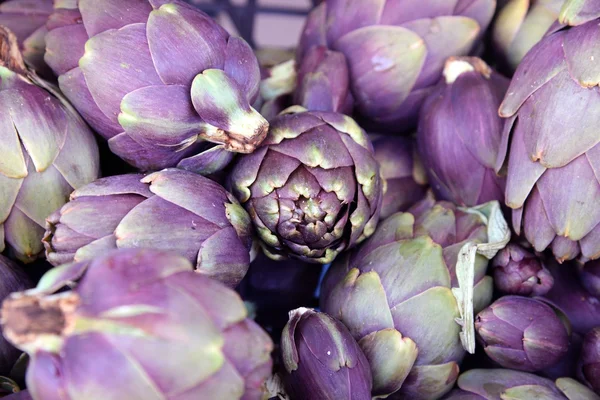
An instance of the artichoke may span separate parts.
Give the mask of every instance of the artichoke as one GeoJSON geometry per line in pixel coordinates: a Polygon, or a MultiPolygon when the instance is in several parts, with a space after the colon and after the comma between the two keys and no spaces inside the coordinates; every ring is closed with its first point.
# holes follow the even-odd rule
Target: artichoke
{"type": "Polygon", "coordinates": [[[184,258],[168,253],[145,249],[129,249],[110,252],[91,261],[69,264],[53,269],[44,276],[36,289],[11,295],[2,305],[2,324],[4,336],[15,345],[29,354],[31,358],[26,377],[27,386],[34,400],[68,400],[233,399],[262,400],[264,380],[270,375],[272,342],[264,331],[246,316],[246,308],[237,294],[214,280],[194,272],[191,264],[184,258]],[[112,379],[107,383],[107,372],[112,379]],[[60,291],[66,286],[73,289],[60,291]]]}
{"type": "Polygon", "coordinates": [[[420,113],[417,140],[419,150],[433,190],[439,199],[451,201],[462,206],[474,206],[493,200],[504,201],[505,177],[498,176],[494,170],[502,135],[503,120],[496,113],[509,84],[508,80],[492,70],[480,58],[464,57],[452,57],[446,61],[443,73],[444,77],[424,103],[420,113]]]}
{"type": "MultiPolygon", "coordinates": [[[[52,73],[44,61],[45,41],[45,36],[47,32],[46,23],[53,10],[53,0],[9,0],[0,3],[0,25],[10,29],[16,36],[23,55],[24,61],[38,73],[45,75],[52,73]]],[[[59,2],[64,0],[55,0],[59,2]]]]}
{"type": "Polygon", "coordinates": [[[233,287],[244,277],[249,265],[252,240],[252,229],[249,216],[234,198],[221,186],[205,177],[184,170],[167,169],[146,176],[135,174],[114,176],[100,179],[73,192],[69,202],[49,216],[44,241],[47,258],[54,265],[89,259],[104,254],[108,249],[145,247],[174,251],[189,260],[202,273],[233,287]]]}
{"type": "Polygon", "coordinates": [[[585,335],[582,346],[580,363],[582,380],[588,384],[596,393],[600,394],[600,326],[598,326],[585,335]]]}
{"type": "MultiPolygon", "coordinates": [[[[32,286],[30,280],[24,272],[20,269],[18,265],[1,255],[0,256],[0,301],[6,298],[10,293],[25,290],[32,286]]],[[[5,338],[0,336],[0,375],[7,375],[11,370],[19,357],[21,352],[8,343],[5,338]]]]}
{"type": "MultiPolygon", "coordinates": [[[[465,354],[460,337],[460,326],[455,320],[461,317],[459,304],[451,289],[458,287],[456,267],[459,252],[466,242],[484,243],[489,239],[482,214],[458,210],[453,204],[427,198],[404,213],[396,213],[380,223],[374,235],[357,249],[336,259],[324,278],[321,290],[321,309],[346,325],[363,350],[371,366],[373,377],[373,396],[384,396],[394,393],[390,398],[431,399],[438,398],[451,389],[458,374],[458,365],[465,354]]],[[[488,260],[480,255],[475,255],[474,306],[476,312],[490,304],[493,288],[492,279],[485,275],[488,260]]]]}
{"type": "Polygon", "coordinates": [[[571,378],[560,378],[554,381],[530,373],[506,369],[474,369],[461,374],[458,380],[458,388],[450,393],[444,400],[530,400],[534,399],[547,400],[600,400],[597,396],[586,387],[571,378]]]}
{"type": "Polygon", "coordinates": [[[309,14],[297,51],[298,65],[302,65],[314,46],[324,46],[345,56],[349,72],[350,92],[355,100],[355,109],[363,117],[374,125],[384,128],[407,131],[413,127],[424,99],[440,78],[444,63],[448,57],[466,55],[479,43],[479,39],[491,20],[495,7],[495,0],[423,0],[418,3],[412,0],[326,0],[309,14]]]}
{"type": "Polygon", "coordinates": [[[562,29],[548,35],[530,50],[517,69],[506,96],[500,107],[499,114],[507,119],[496,170],[500,169],[507,160],[506,204],[512,208],[513,227],[517,234],[523,234],[539,253],[550,247],[559,263],[581,255],[584,261],[600,257],[600,183],[598,172],[600,167],[600,102],[595,87],[599,82],[600,66],[593,61],[597,56],[594,44],[598,42],[598,20],[585,13],[588,7],[592,12],[597,3],[578,0],[568,1],[561,16],[561,22],[573,21],[579,25],[562,29]],[[571,13],[579,9],[584,10],[580,17],[571,13]]]}
{"type": "Polygon", "coordinates": [[[567,352],[569,344],[569,335],[566,327],[551,307],[539,300],[518,296],[504,296],[478,314],[475,321],[475,329],[487,355],[501,366],[507,368],[533,372],[556,365],[567,352]]]}
{"type": "Polygon", "coordinates": [[[63,97],[47,83],[28,71],[20,54],[15,36],[5,28],[0,27],[0,203],[0,253],[7,246],[11,254],[25,262],[33,261],[43,250],[42,239],[46,217],[65,203],[72,191],[96,179],[99,174],[99,158],[97,145],[90,130],[63,97]]]}
{"type": "Polygon", "coordinates": [[[379,219],[382,197],[382,185],[379,172],[379,166],[373,155],[373,148],[366,134],[351,118],[337,113],[309,112],[299,106],[289,109],[271,121],[271,127],[267,137],[254,153],[239,157],[229,177],[229,183],[233,193],[248,210],[266,254],[275,260],[290,256],[307,262],[328,264],[341,252],[361,242],[373,233],[379,219]]]}
{"type": "Polygon", "coordinates": [[[294,400],[337,400],[341,399],[358,400],[366,400],[370,399],[372,383],[371,371],[366,358],[359,346],[345,326],[340,322],[324,313],[302,308],[290,311],[290,319],[282,332],[281,349],[284,381],[287,394],[294,400]]]}
{"type": "Polygon", "coordinates": [[[380,218],[384,219],[399,211],[404,211],[418,201],[425,197],[427,185],[427,178],[423,168],[413,139],[404,137],[376,135],[370,135],[374,149],[375,159],[379,162],[381,176],[383,180],[383,198],[380,218]]]}
{"type": "Polygon", "coordinates": [[[550,273],[545,267],[540,258],[526,250],[521,246],[512,242],[505,248],[501,250],[493,260],[492,264],[495,287],[502,292],[508,294],[527,296],[540,296],[546,294],[552,287],[554,283],[554,279],[550,273]]]}
{"type": "Polygon", "coordinates": [[[232,159],[232,152],[252,152],[267,134],[268,122],[250,106],[258,92],[260,73],[258,62],[249,45],[241,39],[230,35],[207,15],[182,1],[130,0],[78,0],[78,8],[58,8],[49,22],[45,60],[59,77],[60,88],[91,126],[107,140],[112,151],[137,168],[144,170],[153,170],[175,166],[206,174],[222,169],[232,159]]]}
{"type": "Polygon", "coordinates": [[[557,20],[562,6],[565,0],[509,0],[498,10],[492,32],[492,43],[495,54],[503,68],[511,72],[515,70],[525,55],[546,33],[557,20]]]}

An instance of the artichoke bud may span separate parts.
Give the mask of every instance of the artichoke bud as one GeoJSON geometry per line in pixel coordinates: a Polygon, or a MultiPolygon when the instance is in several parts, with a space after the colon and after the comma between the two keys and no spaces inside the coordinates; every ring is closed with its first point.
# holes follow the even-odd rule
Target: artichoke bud
{"type": "Polygon", "coordinates": [[[552,287],[554,283],[554,279],[550,273],[544,266],[541,260],[536,256],[517,244],[510,244],[500,251],[494,259],[492,265],[495,286],[501,291],[508,294],[528,296],[540,296],[546,294],[552,287]]]}

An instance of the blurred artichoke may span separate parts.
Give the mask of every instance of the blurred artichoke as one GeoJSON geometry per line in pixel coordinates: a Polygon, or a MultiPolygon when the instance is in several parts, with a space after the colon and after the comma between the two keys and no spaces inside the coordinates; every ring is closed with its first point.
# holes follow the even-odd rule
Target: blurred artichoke
{"type": "Polygon", "coordinates": [[[443,79],[424,103],[420,113],[417,139],[419,150],[433,190],[439,199],[448,200],[462,206],[474,206],[493,200],[504,201],[505,178],[496,174],[494,169],[502,135],[503,120],[498,116],[497,110],[509,84],[508,80],[492,70],[480,58],[464,57],[453,57],[447,60],[443,72],[443,79]]]}
{"type": "MultiPolygon", "coordinates": [[[[4,300],[10,293],[27,289],[32,286],[30,280],[20,268],[18,265],[1,255],[0,256],[0,301],[4,300]]],[[[10,372],[21,353],[21,352],[8,343],[4,337],[0,336],[0,375],[6,375],[10,372]]]]}
{"type": "Polygon", "coordinates": [[[581,255],[584,260],[600,258],[600,182],[598,173],[600,166],[600,98],[595,87],[600,81],[600,65],[592,61],[598,56],[594,46],[598,41],[598,19],[589,20],[593,14],[586,14],[587,7],[598,14],[597,3],[584,0],[568,1],[561,16],[561,22],[589,22],[559,30],[547,36],[531,49],[517,69],[499,111],[501,116],[507,118],[501,149],[496,168],[500,169],[507,159],[506,204],[513,209],[513,227],[518,234],[522,233],[539,253],[550,247],[559,263],[581,255]],[[583,11],[580,17],[571,13],[578,10],[583,11]]]}
{"type": "Polygon", "coordinates": [[[415,146],[414,140],[408,137],[376,135],[371,134],[370,138],[374,147],[375,157],[380,166],[380,172],[383,179],[383,199],[380,218],[386,218],[399,211],[404,211],[418,201],[425,197],[427,185],[427,178],[415,146]]]}
{"type": "Polygon", "coordinates": [[[66,265],[53,269],[44,276],[36,289],[11,295],[2,305],[2,324],[5,337],[31,356],[27,375],[27,387],[34,400],[74,400],[227,399],[262,400],[264,380],[270,375],[272,342],[260,327],[247,318],[244,304],[236,293],[217,282],[193,271],[191,264],[184,258],[168,253],[144,249],[130,249],[111,252],[94,260],[66,265]],[[73,290],[57,292],[67,285],[73,290]]]}
{"type": "Polygon", "coordinates": [[[553,366],[567,353],[569,342],[569,336],[566,327],[551,307],[539,300],[518,296],[504,296],[478,314],[475,321],[475,329],[487,355],[503,367],[513,369],[534,372],[553,366]]]}
{"type": "Polygon", "coordinates": [[[540,258],[528,251],[518,244],[511,243],[497,254],[492,263],[494,282],[497,289],[504,293],[509,294],[527,296],[540,296],[546,294],[552,287],[554,283],[554,279],[550,273],[544,266],[540,258]]]}
{"type": "Polygon", "coordinates": [[[223,168],[233,158],[230,152],[252,152],[267,134],[268,122],[250,106],[257,94],[260,80],[259,65],[249,45],[240,38],[232,37],[208,16],[196,8],[181,1],[127,0],[78,0],[78,8],[58,8],[49,22],[45,60],[59,77],[60,88],[91,126],[107,140],[112,151],[140,170],[153,170],[174,166],[207,174],[223,168]],[[215,147],[207,142],[221,144],[215,147]]]}
{"type": "Polygon", "coordinates": [[[530,373],[505,369],[474,369],[461,374],[458,380],[458,388],[450,393],[444,400],[531,400],[535,399],[544,400],[599,400],[600,398],[583,385],[571,378],[560,378],[554,381],[530,373]]]}
{"type": "Polygon", "coordinates": [[[47,83],[29,73],[23,62],[15,36],[5,28],[0,27],[0,215],[0,253],[8,244],[11,254],[25,262],[33,261],[43,250],[42,239],[46,217],[68,200],[68,196],[73,190],[94,180],[99,176],[98,148],[91,131],[62,96],[47,83]]]}
{"type": "Polygon", "coordinates": [[[580,279],[585,288],[592,294],[597,297],[600,297],[600,260],[594,260],[586,263],[580,267],[579,272],[580,279]]]}
{"type": "MultiPolygon", "coordinates": [[[[458,210],[453,204],[427,198],[414,206],[406,213],[396,213],[380,223],[374,235],[355,251],[338,258],[332,265],[324,279],[321,295],[321,307],[323,311],[340,320],[346,325],[363,350],[370,363],[374,379],[373,395],[383,396],[397,392],[392,398],[429,399],[438,398],[451,389],[458,374],[458,364],[465,354],[459,335],[461,328],[455,320],[460,317],[459,304],[451,289],[458,286],[455,268],[459,251],[466,242],[484,243],[488,240],[486,226],[480,214],[458,210]]],[[[476,313],[491,302],[493,285],[490,277],[486,276],[487,258],[476,254],[474,300],[476,313]]]]}
{"type": "Polygon", "coordinates": [[[419,110],[425,98],[440,78],[444,63],[449,56],[462,56],[470,53],[489,24],[495,10],[495,0],[423,0],[418,3],[412,0],[327,0],[311,12],[305,25],[297,52],[298,65],[302,65],[313,46],[324,46],[345,56],[350,76],[350,91],[354,98],[357,112],[378,127],[409,131],[415,124],[419,110]]]}
{"type": "Polygon", "coordinates": [[[493,27],[492,35],[493,49],[503,68],[511,72],[515,70],[525,55],[536,43],[540,41],[549,28],[557,21],[561,8],[565,0],[508,0],[498,11],[493,27]]]}
{"type": "Polygon", "coordinates": [[[596,393],[600,394],[600,325],[587,333],[584,338],[582,346],[580,363],[581,369],[581,379],[589,385],[596,393]]]}
{"type": "MultiPolygon", "coordinates": [[[[19,43],[25,63],[39,73],[45,76],[52,73],[44,61],[45,43],[45,36],[48,31],[46,27],[46,23],[53,10],[53,0],[9,0],[0,3],[0,25],[10,29],[15,35],[19,43]]],[[[55,0],[59,2],[63,0],[55,0]]]]}
{"type": "Polygon", "coordinates": [[[100,179],[73,192],[70,201],[48,217],[44,243],[48,260],[55,265],[94,258],[110,249],[144,247],[174,251],[192,262],[200,272],[233,287],[243,278],[249,266],[252,229],[249,216],[233,196],[215,182],[191,172],[175,169],[167,169],[145,176],[136,174],[122,175],[100,179]]]}
{"type": "Polygon", "coordinates": [[[382,185],[379,172],[379,166],[373,155],[373,148],[365,132],[349,117],[337,113],[309,112],[302,108],[297,107],[289,109],[271,121],[271,128],[266,139],[253,154],[240,156],[229,177],[232,191],[249,212],[266,254],[275,260],[290,256],[308,262],[328,264],[341,252],[361,242],[373,233],[379,219],[382,197],[382,185]]]}
{"type": "Polygon", "coordinates": [[[287,393],[292,400],[337,400],[341,399],[356,400],[369,400],[372,386],[372,378],[368,361],[357,343],[343,324],[325,313],[319,312],[304,308],[300,308],[290,312],[290,320],[284,328],[282,335],[281,345],[284,381],[287,393]]]}

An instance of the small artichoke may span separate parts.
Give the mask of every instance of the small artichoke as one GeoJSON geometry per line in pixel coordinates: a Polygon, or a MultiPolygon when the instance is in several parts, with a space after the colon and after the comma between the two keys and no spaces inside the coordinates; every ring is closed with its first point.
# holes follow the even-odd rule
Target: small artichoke
{"type": "Polygon", "coordinates": [[[550,273],[545,267],[541,259],[516,243],[511,243],[497,254],[492,263],[494,282],[497,289],[506,294],[520,295],[525,296],[540,296],[546,294],[552,287],[554,283],[554,279],[550,273]]]}
{"type": "Polygon", "coordinates": [[[47,259],[54,265],[93,258],[115,248],[135,248],[144,247],[174,251],[192,262],[200,273],[208,275],[232,287],[236,286],[244,276],[249,266],[252,240],[252,229],[249,216],[233,196],[218,184],[200,175],[177,169],[167,169],[144,176],[139,174],[119,175],[100,179],[73,192],[70,201],[49,216],[44,241],[47,259]]]}
{"type": "MultiPolygon", "coordinates": [[[[458,375],[459,364],[465,354],[459,335],[461,329],[455,320],[460,317],[459,306],[451,288],[458,287],[455,267],[459,251],[466,242],[484,243],[488,238],[484,221],[479,214],[459,210],[452,204],[427,198],[404,213],[396,213],[380,223],[374,235],[357,249],[336,259],[324,278],[321,290],[321,309],[346,325],[363,350],[371,366],[373,377],[373,395],[415,399],[436,399],[451,389],[458,375]]],[[[490,303],[493,289],[492,279],[485,275],[488,263],[485,257],[476,254],[475,268],[474,307],[477,312],[490,303]]]]}
{"type": "Polygon", "coordinates": [[[580,371],[582,379],[598,394],[600,394],[600,325],[587,333],[584,338],[582,346],[580,365],[581,370],[580,371]]]}
{"type": "Polygon", "coordinates": [[[505,368],[534,372],[553,366],[567,353],[569,345],[569,335],[565,326],[553,309],[542,301],[519,296],[503,296],[478,314],[475,320],[475,329],[487,355],[501,366],[505,368]]]}
{"type": "Polygon", "coordinates": [[[419,157],[414,140],[407,137],[370,134],[376,158],[380,166],[380,172],[383,179],[383,198],[380,218],[384,219],[399,211],[405,211],[412,205],[425,197],[427,185],[427,178],[419,157]]]}
{"type": "Polygon", "coordinates": [[[290,312],[290,320],[284,328],[281,341],[281,348],[284,382],[287,394],[294,400],[337,400],[341,399],[356,400],[369,400],[371,391],[372,383],[371,371],[367,360],[361,349],[348,330],[343,324],[325,313],[319,312],[304,308],[300,308],[290,312]]]}
{"type": "Polygon", "coordinates": [[[249,212],[264,250],[269,257],[279,259],[289,256],[308,262],[326,264],[331,262],[339,253],[356,245],[371,235],[375,229],[379,219],[382,197],[382,185],[378,164],[374,157],[372,145],[364,131],[349,117],[337,113],[311,112],[299,107],[289,109],[271,121],[271,127],[267,137],[254,153],[240,156],[235,164],[229,177],[229,184],[233,193],[249,212]]]}
{"type": "Polygon", "coordinates": [[[44,231],[45,219],[55,210],[64,204],[72,191],[98,178],[99,172],[99,160],[98,147],[91,131],[75,111],[51,85],[31,74],[24,64],[15,36],[7,29],[0,27],[0,245],[0,252],[8,247],[10,254],[25,262],[31,262],[44,250],[41,241],[44,231]]]}
{"type": "Polygon", "coordinates": [[[236,293],[210,278],[194,272],[191,264],[185,258],[169,253],[145,249],[129,249],[114,251],[90,261],[65,265],[52,270],[44,276],[36,289],[11,295],[2,305],[2,324],[4,337],[30,355],[30,362],[26,377],[27,387],[34,400],[132,400],[228,399],[261,400],[264,396],[264,382],[271,372],[270,353],[273,345],[267,334],[256,324],[247,318],[245,305],[236,293]],[[73,288],[67,291],[61,291],[65,287],[73,288]]]}
{"type": "Polygon", "coordinates": [[[257,96],[260,79],[259,64],[249,45],[242,39],[231,36],[207,15],[193,6],[178,0],[79,0],[56,10],[48,24],[46,61],[59,77],[58,81],[61,89],[90,125],[107,140],[112,151],[137,168],[144,170],[154,170],[176,166],[205,174],[212,173],[225,167],[233,156],[227,150],[235,152],[252,152],[262,140],[268,129],[268,122],[250,106],[257,96]]]}
{"type": "Polygon", "coordinates": [[[504,201],[505,178],[498,175],[494,170],[502,136],[503,119],[498,116],[498,109],[509,83],[507,79],[494,71],[479,58],[467,57],[452,57],[446,61],[443,73],[443,78],[424,103],[420,113],[417,140],[419,151],[433,191],[439,199],[451,201],[462,206],[475,206],[493,200],[504,201]]]}
{"type": "Polygon", "coordinates": [[[544,400],[600,400],[595,394],[586,387],[573,379],[566,377],[553,381],[530,373],[506,369],[473,369],[460,375],[458,382],[459,388],[450,393],[444,400],[531,400],[535,399],[544,400]]]}

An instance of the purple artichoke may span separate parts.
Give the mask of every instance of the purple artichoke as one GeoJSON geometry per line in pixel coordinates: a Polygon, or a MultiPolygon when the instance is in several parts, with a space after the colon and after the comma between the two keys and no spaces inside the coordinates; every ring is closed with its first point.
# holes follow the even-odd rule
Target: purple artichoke
{"type": "Polygon", "coordinates": [[[237,294],[214,280],[194,272],[191,264],[184,258],[168,253],[144,249],[130,249],[111,252],[94,260],[65,265],[52,270],[44,276],[36,289],[11,295],[2,305],[2,326],[5,337],[31,357],[26,379],[33,400],[185,399],[262,399],[264,381],[270,375],[272,342],[264,331],[246,316],[246,308],[237,294]],[[66,286],[74,288],[68,291],[58,291],[66,286]]]}
{"type": "MultiPolygon", "coordinates": [[[[448,57],[467,55],[473,49],[492,18],[495,7],[495,0],[422,0],[418,2],[410,0],[327,0],[311,12],[306,23],[297,52],[298,65],[302,65],[314,46],[324,46],[344,56],[349,70],[350,92],[354,98],[356,111],[377,126],[407,131],[412,128],[424,99],[440,78],[444,63],[448,57]]],[[[341,84],[343,78],[338,78],[341,84]]]]}
{"type": "Polygon", "coordinates": [[[583,341],[581,353],[580,368],[581,366],[581,377],[596,393],[600,394],[600,326],[593,329],[586,334],[583,341]]]}
{"type": "Polygon", "coordinates": [[[548,270],[547,270],[539,257],[526,250],[521,246],[517,244],[511,243],[497,254],[492,263],[494,282],[497,289],[504,293],[509,294],[527,296],[540,296],[546,294],[552,287],[554,283],[554,279],[548,270]]]}
{"type": "Polygon", "coordinates": [[[417,140],[423,163],[433,190],[439,199],[448,200],[462,206],[474,206],[493,200],[504,201],[505,178],[497,175],[494,169],[502,135],[503,120],[498,116],[497,111],[509,83],[507,79],[492,70],[480,58],[464,57],[453,57],[446,61],[443,79],[424,103],[420,113],[417,140]]]}
{"type": "Polygon", "coordinates": [[[511,72],[515,70],[523,58],[534,45],[539,42],[552,25],[557,21],[562,6],[565,0],[509,0],[498,10],[493,27],[492,39],[493,48],[496,56],[504,68],[511,72]]]}
{"type": "Polygon", "coordinates": [[[384,219],[399,211],[404,211],[418,201],[425,197],[427,185],[427,178],[423,168],[413,139],[405,137],[395,136],[370,135],[374,149],[375,158],[380,166],[380,172],[383,179],[383,199],[380,218],[384,219]]]}
{"type": "Polygon", "coordinates": [[[569,342],[569,335],[565,326],[553,309],[542,301],[519,296],[503,296],[477,315],[475,322],[475,329],[487,355],[503,367],[513,369],[534,372],[553,366],[567,353],[569,342]]]}
{"type": "MultiPolygon", "coordinates": [[[[16,35],[25,62],[38,73],[45,75],[52,73],[44,61],[45,43],[45,36],[48,31],[46,27],[46,23],[53,10],[53,0],[9,0],[0,3],[0,25],[9,29],[16,35]]],[[[55,0],[59,2],[63,0],[55,0]]]]}
{"type": "Polygon", "coordinates": [[[373,148],[365,132],[350,118],[341,114],[320,112],[308,112],[301,108],[294,108],[287,111],[271,121],[271,127],[265,140],[253,154],[240,156],[229,177],[232,191],[249,212],[266,254],[271,258],[278,259],[289,256],[308,262],[326,264],[332,261],[339,253],[356,245],[373,233],[379,219],[382,197],[382,185],[379,172],[379,166],[373,155],[373,148]]]}
{"type": "Polygon", "coordinates": [[[25,262],[33,261],[43,250],[42,239],[46,217],[65,203],[73,190],[95,180],[99,174],[98,148],[92,133],[78,115],[56,90],[27,70],[22,59],[15,36],[5,28],[0,27],[0,211],[0,252],[8,246],[10,254],[25,262]]]}
{"type": "Polygon", "coordinates": [[[450,393],[444,400],[531,400],[535,399],[544,400],[598,400],[597,396],[586,387],[571,378],[560,378],[555,381],[525,372],[506,369],[473,369],[460,375],[458,382],[459,388],[450,393]]]}
{"type": "Polygon", "coordinates": [[[366,400],[371,398],[372,379],[369,364],[363,352],[346,327],[340,322],[325,313],[319,312],[304,308],[300,308],[290,312],[290,319],[282,333],[281,347],[284,381],[287,393],[293,400],[336,400],[340,399],[357,400],[366,400]]]}
{"type": "MultiPolygon", "coordinates": [[[[414,206],[406,213],[396,213],[380,223],[374,235],[355,251],[337,258],[325,276],[321,290],[321,309],[346,325],[363,350],[370,363],[374,380],[373,396],[393,395],[389,398],[432,399],[438,398],[451,389],[458,374],[458,365],[465,354],[459,335],[461,328],[455,320],[460,317],[459,305],[451,289],[458,287],[455,268],[459,251],[466,242],[484,243],[488,240],[486,227],[480,215],[459,210],[452,204],[427,198],[414,206]],[[430,324],[435,320],[435,330],[430,324]]],[[[492,279],[486,276],[487,259],[476,254],[474,300],[477,311],[489,305],[492,295],[492,279]]]]}
{"type": "Polygon", "coordinates": [[[134,166],[143,170],[153,170],[174,166],[207,174],[223,168],[233,157],[228,151],[252,152],[267,134],[268,122],[250,106],[257,94],[260,80],[259,65],[249,45],[241,39],[230,35],[207,15],[190,5],[178,0],[78,0],[78,8],[58,8],[48,24],[46,61],[59,77],[60,88],[91,126],[107,140],[112,151],[134,166]],[[220,144],[214,148],[207,142],[220,144]]]}
{"type": "Polygon", "coordinates": [[[183,256],[196,266],[198,271],[233,287],[243,278],[249,266],[252,229],[249,216],[233,196],[215,182],[191,172],[175,169],[167,169],[145,176],[137,174],[121,175],[100,179],[73,192],[70,201],[48,217],[44,243],[48,260],[55,265],[88,259],[104,254],[108,249],[145,247],[173,251],[183,256]]]}
{"type": "Polygon", "coordinates": [[[548,35],[530,50],[518,67],[499,111],[501,116],[507,117],[497,170],[507,161],[506,204],[513,209],[513,227],[518,234],[523,234],[539,253],[550,247],[559,263],[580,256],[585,260],[600,258],[600,186],[600,132],[597,128],[600,123],[600,101],[596,87],[600,81],[600,67],[594,60],[598,57],[594,44],[600,40],[597,17],[587,13],[587,7],[598,14],[597,3],[592,1],[568,0],[559,20],[579,25],[562,29],[548,35]],[[571,15],[579,10],[580,14],[571,15]]]}
{"type": "Polygon", "coordinates": [[[592,294],[597,297],[600,297],[600,260],[593,260],[595,261],[590,261],[581,266],[579,272],[580,279],[585,288],[592,294]]]}
{"type": "MultiPolygon", "coordinates": [[[[0,301],[4,300],[10,293],[25,290],[32,286],[30,280],[20,268],[18,265],[1,255],[0,256],[0,301]]],[[[0,336],[0,375],[7,375],[13,367],[19,357],[21,352],[8,343],[4,337],[0,336]]]]}

